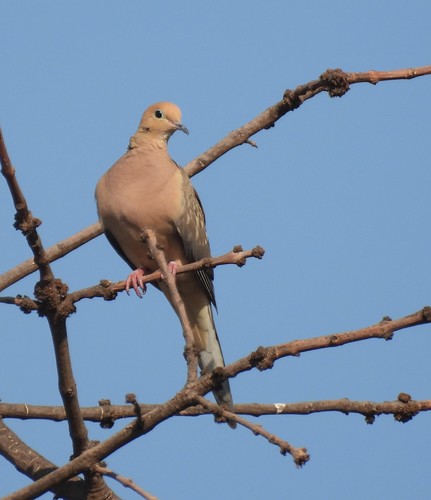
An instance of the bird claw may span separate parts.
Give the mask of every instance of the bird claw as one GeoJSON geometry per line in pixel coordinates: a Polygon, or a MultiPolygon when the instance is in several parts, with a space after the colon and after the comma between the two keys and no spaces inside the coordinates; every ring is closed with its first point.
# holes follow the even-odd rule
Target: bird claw
{"type": "MultiPolygon", "coordinates": [[[[167,265],[168,271],[175,276],[177,271],[178,265],[179,264],[175,261],[170,261],[167,265]]],[[[161,278],[164,279],[165,279],[165,277],[162,272],[161,274],[161,278]]]]}
{"type": "Polygon", "coordinates": [[[177,271],[178,265],[176,261],[170,261],[167,265],[169,271],[175,276],[177,271]]]}
{"type": "Polygon", "coordinates": [[[143,281],[143,279],[145,272],[142,268],[138,268],[131,273],[128,277],[126,281],[126,285],[125,290],[129,296],[129,291],[131,287],[132,287],[138,297],[141,298],[146,292],[147,287],[143,281]]]}

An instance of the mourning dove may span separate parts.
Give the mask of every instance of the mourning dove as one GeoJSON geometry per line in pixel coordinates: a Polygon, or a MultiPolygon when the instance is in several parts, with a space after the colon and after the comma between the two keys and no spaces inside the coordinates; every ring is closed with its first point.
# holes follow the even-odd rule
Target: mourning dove
{"type": "MultiPolygon", "coordinates": [[[[205,226],[205,217],[200,200],[187,175],[170,157],[167,148],[167,142],[175,131],[180,130],[188,134],[188,130],[181,124],[181,110],[170,102],[160,102],[149,107],[144,113],[136,133],[131,137],[128,150],[101,178],[96,188],[96,198],[98,213],[107,238],[117,252],[133,270],[127,281],[127,290],[131,286],[140,297],[143,275],[158,270],[157,262],[151,258],[142,236],[144,229],[153,229],[159,245],[163,250],[170,269],[175,270],[175,263],[185,264],[210,256],[210,249],[205,226]]],[[[201,370],[210,371],[217,367],[224,367],[224,361],[214,322],[211,304],[216,305],[214,293],[212,268],[189,273],[181,273],[176,276],[176,284],[184,303],[189,322],[193,331],[195,347],[199,350],[198,359],[201,370]]],[[[222,386],[213,392],[217,403],[231,410],[233,404],[229,382],[225,381],[222,386]]],[[[155,284],[173,305],[166,282],[162,279],[155,284]]],[[[234,422],[228,422],[234,428],[234,422]]]]}

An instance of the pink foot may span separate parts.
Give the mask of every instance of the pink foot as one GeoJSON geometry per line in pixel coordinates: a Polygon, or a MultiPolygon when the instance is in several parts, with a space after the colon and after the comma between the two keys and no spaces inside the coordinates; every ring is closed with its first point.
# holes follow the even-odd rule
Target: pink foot
{"type": "MultiPolygon", "coordinates": [[[[168,271],[175,276],[177,271],[178,265],[179,264],[175,261],[170,261],[167,265],[168,271]]],[[[165,279],[165,277],[162,272],[161,277],[163,279],[165,279]]]]}
{"type": "Polygon", "coordinates": [[[141,299],[143,295],[146,291],[146,286],[143,281],[143,277],[145,273],[144,269],[138,268],[131,273],[128,277],[126,281],[126,291],[128,295],[131,285],[136,294],[141,299]]]}
{"type": "Polygon", "coordinates": [[[170,261],[167,265],[169,272],[170,272],[175,276],[177,271],[178,265],[176,261],[170,261]]]}

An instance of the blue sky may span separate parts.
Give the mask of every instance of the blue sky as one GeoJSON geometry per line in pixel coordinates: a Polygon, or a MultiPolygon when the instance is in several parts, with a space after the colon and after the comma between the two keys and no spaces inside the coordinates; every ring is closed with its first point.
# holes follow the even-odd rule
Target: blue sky
{"type": "MultiPolygon", "coordinates": [[[[170,142],[170,154],[180,165],[188,162],[228,133],[280,99],[284,90],[317,78],[326,68],[339,67],[347,71],[385,70],[429,65],[431,5],[427,1],[297,2],[164,2],[124,1],[63,2],[21,0],[1,3],[0,32],[1,74],[0,123],[22,187],[33,213],[44,221],[39,231],[47,247],[96,221],[93,191],[100,176],[124,151],[146,106],[165,99],[179,104],[191,136],[177,134],[170,142]]],[[[429,258],[431,250],[429,187],[431,183],[429,148],[431,105],[429,76],[417,80],[355,85],[341,100],[321,94],[278,122],[275,128],[255,135],[258,149],[245,146],[230,152],[193,180],[204,205],[213,255],[224,253],[240,242],[246,249],[260,243],[267,251],[265,258],[241,268],[217,268],[215,285],[219,310],[216,320],[226,360],[232,361],[261,346],[354,329],[376,323],[386,314],[396,319],[430,304],[429,258]]],[[[213,425],[211,417],[172,420],[108,458],[108,465],[163,499],[270,498],[337,499],[428,498],[430,450],[424,437],[429,433],[429,415],[423,413],[404,425],[382,416],[371,427],[356,415],[323,414],[304,417],[265,417],[258,422],[295,445],[308,448],[312,460],[300,471],[274,447],[245,430],[213,425]]],[[[81,404],[90,407],[103,397],[122,405],[125,393],[135,392],[141,402],[163,402],[181,388],[185,375],[180,326],[161,293],[151,289],[142,301],[122,294],[115,302],[83,301],[69,323],[71,351],[81,404]]],[[[281,360],[270,372],[242,374],[230,383],[236,402],[290,402],[347,397],[353,400],[393,401],[401,390],[420,400],[429,398],[431,326],[423,326],[397,334],[390,343],[376,340],[281,360]]],[[[2,351],[0,397],[4,403],[60,404],[50,335],[45,321],[3,305],[1,337],[2,351]]],[[[73,290],[96,284],[101,279],[123,280],[129,270],[101,237],[52,265],[55,273],[73,290]]],[[[71,453],[66,424],[8,421],[8,425],[46,457],[61,465],[71,453]]],[[[2,265],[4,272],[30,256],[24,238],[12,228],[14,210],[4,181],[0,186],[2,265]]],[[[0,463],[0,496],[29,483],[2,459],[0,463]]],[[[8,295],[33,293],[35,274],[2,293],[8,295]]],[[[111,432],[89,424],[90,438],[101,439],[125,425],[119,421],[111,432]]],[[[113,485],[122,499],[137,498],[130,492],[113,485]]]]}

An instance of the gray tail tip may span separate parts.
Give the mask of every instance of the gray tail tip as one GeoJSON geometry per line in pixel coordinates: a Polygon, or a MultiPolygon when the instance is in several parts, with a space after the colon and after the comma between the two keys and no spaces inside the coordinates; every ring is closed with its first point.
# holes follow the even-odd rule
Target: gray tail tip
{"type": "Polygon", "coordinates": [[[231,429],[236,429],[237,427],[237,422],[236,422],[232,420],[227,419],[226,422],[231,429]]]}

